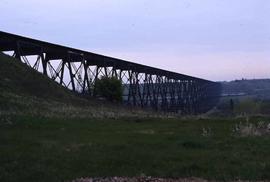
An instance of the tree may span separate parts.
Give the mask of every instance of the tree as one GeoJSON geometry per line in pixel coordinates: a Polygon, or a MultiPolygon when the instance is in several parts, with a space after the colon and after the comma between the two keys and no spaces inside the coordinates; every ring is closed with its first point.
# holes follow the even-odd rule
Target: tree
{"type": "Polygon", "coordinates": [[[102,97],[110,101],[118,101],[118,102],[122,101],[123,89],[121,80],[120,80],[115,77],[108,77],[104,76],[96,80],[95,85],[95,95],[101,97],[102,97]]]}

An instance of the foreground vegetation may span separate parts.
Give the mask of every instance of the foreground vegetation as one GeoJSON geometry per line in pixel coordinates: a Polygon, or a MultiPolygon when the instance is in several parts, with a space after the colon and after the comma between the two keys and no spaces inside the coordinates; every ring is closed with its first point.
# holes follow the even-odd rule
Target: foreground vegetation
{"type": "MultiPolygon", "coordinates": [[[[22,116],[18,117],[13,116],[1,116],[0,135],[0,181],[65,181],[87,176],[97,177],[104,176],[138,176],[142,175],[164,177],[186,177],[193,176],[207,179],[228,180],[246,179],[253,180],[270,179],[270,138],[266,135],[254,135],[250,133],[243,135],[235,130],[239,124],[247,122],[244,118],[226,120],[208,119],[164,119],[150,118],[146,119],[124,118],[115,120],[111,119],[71,119],[43,118],[22,116]]],[[[249,118],[249,123],[267,122],[268,118],[257,118],[249,118]]]]}
{"type": "Polygon", "coordinates": [[[141,176],[168,177],[172,178],[185,177],[197,177],[215,180],[236,180],[240,179],[253,180],[261,180],[270,179],[270,123],[270,118],[264,113],[269,113],[268,105],[254,104],[253,100],[249,101],[243,100],[235,101],[234,110],[230,109],[228,99],[221,102],[216,111],[208,114],[207,118],[198,117],[180,118],[176,115],[164,116],[164,113],[158,113],[137,109],[133,109],[91,98],[82,98],[65,89],[43,75],[10,57],[0,54],[0,181],[6,182],[67,181],[82,177],[141,176]],[[264,117],[249,117],[256,114],[265,114],[264,117]],[[268,112],[261,112],[262,108],[268,112]]]}

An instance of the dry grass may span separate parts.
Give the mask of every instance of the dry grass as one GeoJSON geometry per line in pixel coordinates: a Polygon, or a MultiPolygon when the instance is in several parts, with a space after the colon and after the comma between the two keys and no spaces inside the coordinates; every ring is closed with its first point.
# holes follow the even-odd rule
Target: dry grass
{"type": "Polygon", "coordinates": [[[233,134],[243,137],[252,136],[261,136],[270,135],[270,122],[262,121],[260,121],[256,123],[252,123],[248,121],[244,122],[236,123],[233,129],[233,134]]]}

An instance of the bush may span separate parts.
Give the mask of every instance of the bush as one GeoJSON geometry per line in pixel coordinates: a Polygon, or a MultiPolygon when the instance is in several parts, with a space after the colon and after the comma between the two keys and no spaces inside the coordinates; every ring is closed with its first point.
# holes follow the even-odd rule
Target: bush
{"type": "Polygon", "coordinates": [[[99,79],[96,80],[95,85],[95,95],[101,97],[102,97],[110,101],[118,101],[118,102],[122,101],[122,97],[123,93],[122,84],[121,80],[120,80],[115,77],[108,77],[104,76],[99,79]]]}

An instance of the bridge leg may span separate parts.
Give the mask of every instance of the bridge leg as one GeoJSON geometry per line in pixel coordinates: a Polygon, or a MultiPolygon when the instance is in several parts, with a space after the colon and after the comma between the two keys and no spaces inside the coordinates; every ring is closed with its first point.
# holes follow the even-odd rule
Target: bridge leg
{"type": "Polygon", "coordinates": [[[65,60],[62,60],[60,64],[59,63],[59,67],[61,64],[60,70],[59,74],[60,72],[60,82],[59,80],[60,85],[63,85],[63,79],[64,75],[65,63],[66,65],[65,60]]]}
{"type": "Polygon", "coordinates": [[[86,61],[84,59],[83,65],[84,71],[83,86],[83,91],[82,91],[85,95],[86,90],[88,94],[92,93],[90,91],[90,87],[88,75],[88,69],[86,61]],[[86,88],[87,86],[87,90],[86,88]]]}
{"type": "Polygon", "coordinates": [[[15,58],[20,61],[22,61],[21,58],[21,52],[20,48],[20,44],[17,40],[16,45],[16,47],[14,53],[15,51],[15,58]]]}
{"type": "Polygon", "coordinates": [[[153,80],[154,75],[151,74],[149,78],[149,82],[150,86],[149,84],[150,90],[150,94],[149,92],[150,96],[152,93],[152,97],[150,102],[151,106],[154,110],[157,110],[157,105],[156,90],[156,84],[154,82],[154,78],[153,80]]]}
{"type": "Polygon", "coordinates": [[[47,59],[47,55],[46,54],[44,59],[44,55],[42,51],[40,55],[41,57],[42,64],[43,70],[43,74],[47,76],[48,75],[47,72],[47,61],[48,63],[47,59]]]}
{"type": "Polygon", "coordinates": [[[143,102],[144,102],[142,94],[142,90],[140,82],[141,77],[140,79],[139,74],[138,72],[135,73],[136,85],[136,93],[138,94],[136,94],[138,98],[139,103],[137,104],[141,107],[143,107],[143,102]]]}
{"type": "Polygon", "coordinates": [[[95,76],[93,81],[94,85],[93,92],[93,96],[96,96],[96,88],[95,84],[98,79],[99,74],[100,70],[100,68],[97,64],[96,69],[96,71],[95,76]]]}

